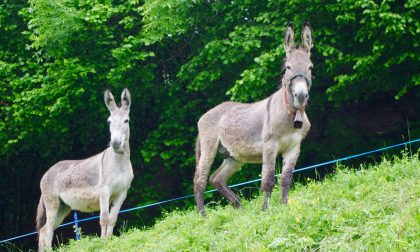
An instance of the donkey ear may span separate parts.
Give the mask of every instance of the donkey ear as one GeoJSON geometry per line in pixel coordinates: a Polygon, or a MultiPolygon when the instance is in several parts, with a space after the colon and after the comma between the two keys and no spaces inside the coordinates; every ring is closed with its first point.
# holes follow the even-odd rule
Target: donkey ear
{"type": "Polygon", "coordinates": [[[310,26],[308,22],[304,22],[302,30],[302,35],[301,33],[302,41],[302,48],[309,52],[313,47],[312,35],[312,31],[310,26]]]}
{"type": "Polygon", "coordinates": [[[286,28],[285,32],[284,43],[284,48],[286,52],[286,56],[289,52],[291,48],[292,49],[294,46],[294,30],[293,23],[289,23],[286,28]]]}
{"type": "Polygon", "coordinates": [[[111,90],[106,90],[104,94],[104,100],[106,105],[108,109],[108,110],[112,112],[113,111],[117,108],[114,97],[113,96],[111,92],[109,91],[111,90]]]}
{"type": "Polygon", "coordinates": [[[121,96],[121,108],[125,110],[129,110],[131,105],[131,95],[128,89],[126,88],[125,88],[122,93],[121,96]]]}

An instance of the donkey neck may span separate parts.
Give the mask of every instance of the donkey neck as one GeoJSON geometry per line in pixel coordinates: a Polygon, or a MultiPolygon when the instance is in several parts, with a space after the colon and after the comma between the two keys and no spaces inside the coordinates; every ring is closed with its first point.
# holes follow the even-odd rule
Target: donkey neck
{"type": "Polygon", "coordinates": [[[287,104],[286,99],[289,99],[289,102],[293,99],[290,94],[286,89],[287,87],[283,85],[280,89],[275,92],[269,99],[268,97],[267,108],[268,112],[267,121],[269,127],[276,132],[281,135],[287,132],[293,132],[297,130],[306,134],[308,130],[309,132],[310,123],[306,115],[304,110],[301,111],[301,115],[303,122],[303,131],[299,128],[295,128],[295,124],[296,110],[290,105],[292,104],[287,104]]]}
{"type": "Polygon", "coordinates": [[[279,107],[281,111],[284,111],[284,113],[281,113],[289,119],[294,117],[296,114],[296,110],[291,104],[293,101],[293,96],[288,91],[286,86],[282,85],[280,89],[276,92],[273,94],[274,100],[273,102],[279,107]]]}
{"type": "Polygon", "coordinates": [[[129,143],[130,142],[126,141],[123,146],[124,156],[125,154],[128,158],[129,160],[130,158],[130,148],[129,143]]]}

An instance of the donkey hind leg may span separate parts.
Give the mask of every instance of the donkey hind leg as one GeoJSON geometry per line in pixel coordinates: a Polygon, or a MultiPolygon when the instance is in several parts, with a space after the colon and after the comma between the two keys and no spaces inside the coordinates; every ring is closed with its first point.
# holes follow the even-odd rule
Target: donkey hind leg
{"type": "Polygon", "coordinates": [[[289,151],[288,151],[283,154],[283,163],[281,179],[281,187],[282,191],[281,202],[284,205],[286,205],[288,201],[289,192],[293,176],[293,172],[300,152],[300,145],[298,145],[289,151]]]}
{"type": "Polygon", "coordinates": [[[56,197],[46,197],[44,194],[44,200],[46,215],[46,222],[44,226],[40,229],[39,240],[39,251],[51,250],[52,245],[53,233],[56,227],[58,221],[58,217],[60,206],[60,202],[58,198],[56,197]]]}
{"type": "MultiPolygon", "coordinates": [[[[52,232],[60,225],[70,212],[72,210],[68,206],[60,202],[60,203],[54,219],[54,211],[52,210],[50,211],[50,215],[48,215],[48,211],[46,214],[47,214],[47,222],[48,220],[48,216],[49,216],[51,220],[55,219],[53,225],[52,232]]],[[[52,241],[52,237],[51,235],[50,241],[46,240],[46,227],[43,231],[41,227],[40,233],[42,233],[42,237],[40,234],[40,239],[39,250],[41,251],[45,248],[51,248],[52,241]]],[[[46,223],[43,228],[48,224],[46,223]]]]}
{"type": "Polygon", "coordinates": [[[227,186],[227,182],[230,177],[238,171],[240,170],[243,163],[233,158],[228,158],[223,161],[221,166],[211,175],[210,180],[211,184],[216,187],[219,192],[226,198],[230,201],[235,208],[241,208],[241,205],[239,197],[227,186]]]}
{"type": "Polygon", "coordinates": [[[112,236],[113,232],[113,229],[117,220],[118,214],[123,202],[124,202],[125,199],[127,194],[127,191],[125,191],[121,193],[113,200],[113,203],[109,214],[108,225],[106,231],[106,235],[107,237],[112,236]]]}
{"type": "Polygon", "coordinates": [[[60,202],[60,205],[57,214],[57,216],[56,220],[54,224],[54,231],[59,226],[68,215],[71,211],[71,208],[63,203],[64,202],[60,202]]]}
{"type": "Polygon", "coordinates": [[[204,203],[204,191],[207,185],[207,181],[211,167],[217,152],[218,148],[219,142],[217,138],[207,138],[200,137],[200,141],[198,143],[201,152],[199,156],[199,160],[198,160],[194,178],[194,191],[196,199],[197,208],[198,212],[205,216],[204,203]]]}

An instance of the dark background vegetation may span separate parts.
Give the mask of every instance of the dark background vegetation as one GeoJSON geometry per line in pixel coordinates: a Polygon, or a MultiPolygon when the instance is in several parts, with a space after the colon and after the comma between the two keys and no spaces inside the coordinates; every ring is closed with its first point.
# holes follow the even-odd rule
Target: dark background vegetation
{"type": "MultiPolygon", "coordinates": [[[[0,8],[0,240],[34,230],[34,214],[40,194],[39,183],[42,174],[58,160],[86,158],[107,148],[109,136],[106,121],[108,114],[103,103],[103,91],[109,87],[118,97],[123,87],[128,87],[132,93],[131,130],[131,148],[135,177],[124,207],[146,204],[171,197],[191,193],[194,168],[194,146],[197,120],[205,111],[225,100],[252,102],[266,97],[279,88],[283,50],[283,30],[288,22],[294,21],[299,35],[302,21],[309,21],[313,28],[314,47],[312,57],[315,77],[307,112],[312,124],[311,132],[304,141],[298,166],[312,164],[390,144],[420,137],[420,45],[419,0],[398,1],[390,0],[361,1],[245,0],[240,1],[186,0],[82,0],[1,0],[0,8]]],[[[129,219],[129,225],[150,225],[163,209],[158,208],[120,216],[120,222],[129,219]]],[[[247,166],[231,180],[237,182],[258,177],[260,166],[247,166]]],[[[83,224],[83,231],[98,231],[99,225],[95,222],[83,224]]],[[[72,237],[72,229],[65,228],[56,233],[60,237],[72,237]]],[[[165,208],[192,206],[193,201],[185,201],[165,208]]],[[[35,237],[16,241],[22,243],[35,241],[35,237]]]]}

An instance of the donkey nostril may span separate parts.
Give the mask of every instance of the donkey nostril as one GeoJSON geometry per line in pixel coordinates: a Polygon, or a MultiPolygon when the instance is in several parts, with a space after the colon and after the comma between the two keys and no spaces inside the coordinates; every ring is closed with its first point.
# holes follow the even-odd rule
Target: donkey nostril
{"type": "Polygon", "coordinates": [[[297,93],[295,93],[294,96],[297,97],[297,93]]]}
{"type": "Polygon", "coordinates": [[[305,96],[307,99],[309,95],[307,94],[305,96]]]}
{"type": "Polygon", "coordinates": [[[297,100],[299,103],[303,103],[305,100],[305,98],[307,94],[301,93],[300,92],[297,96],[297,100]]]}

